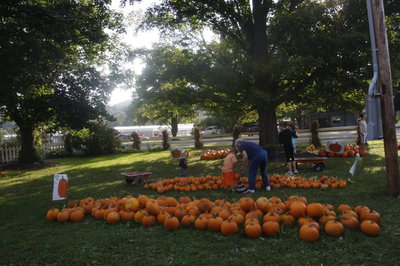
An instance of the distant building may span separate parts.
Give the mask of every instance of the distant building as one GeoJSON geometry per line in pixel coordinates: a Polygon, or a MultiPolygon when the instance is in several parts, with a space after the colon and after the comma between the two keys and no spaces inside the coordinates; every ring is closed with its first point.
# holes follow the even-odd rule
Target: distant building
{"type": "Polygon", "coordinates": [[[352,126],[357,126],[357,115],[352,113],[346,112],[328,112],[324,113],[319,113],[311,114],[306,116],[304,128],[310,128],[313,120],[318,120],[321,128],[328,127],[352,126]]]}

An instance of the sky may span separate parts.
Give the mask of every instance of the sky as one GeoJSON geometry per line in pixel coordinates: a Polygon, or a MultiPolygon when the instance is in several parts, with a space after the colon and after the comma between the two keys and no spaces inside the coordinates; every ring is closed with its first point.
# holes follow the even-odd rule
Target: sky
{"type": "MultiPolygon", "coordinates": [[[[151,48],[152,44],[159,40],[159,35],[156,29],[149,32],[133,33],[133,27],[127,27],[127,33],[121,36],[123,41],[128,44],[135,48],[139,48],[143,47],[147,48],[151,48]]],[[[127,5],[122,10],[119,6],[119,0],[112,0],[112,8],[123,12],[126,17],[130,12],[135,11],[145,11],[147,7],[151,6],[154,3],[159,1],[156,0],[148,0],[139,2],[135,2],[134,5],[127,5]]],[[[119,88],[115,88],[112,93],[108,105],[114,105],[121,102],[132,99],[133,87],[131,90],[127,90],[119,88]]],[[[136,60],[131,64],[125,66],[132,69],[136,72],[134,73],[140,73],[144,65],[141,61],[136,60]]]]}

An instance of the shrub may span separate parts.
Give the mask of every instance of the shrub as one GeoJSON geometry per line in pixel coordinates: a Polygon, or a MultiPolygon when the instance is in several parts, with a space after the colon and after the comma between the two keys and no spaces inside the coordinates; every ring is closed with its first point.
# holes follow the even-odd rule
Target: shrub
{"type": "Polygon", "coordinates": [[[103,122],[90,122],[87,128],[81,130],[77,132],[72,133],[72,147],[77,150],[82,151],[87,155],[96,155],[111,154],[116,153],[121,144],[121,142],[118,136],[118,131],[110,127],[103,122]]]}
{"type": "Polygon", "coordinates": [[[132,132],[130,136],[133,142],[132,147],[133,150],[140,151],[140,146],[141,142],[139,134],[135,131],[133,132],[132,132]]]}
{"type": "Polygon", "coordinates": [[[204,145],[201,139],[200,129],[199,127],[195,127],[194,130],[195,146],[196,149],[201,149],[204,145]]]}
{"type": "Polygon", "coordinates": [[[167,130],[163,130],[162,133],[163,142],[162,146],[163,144],[163,149],[166,150],[170,148],[169,137],[168,131],[167,130]]]}
{"type": "Polygon", "coordinates": [[[65,149],[54,149],[56,150],[52,150],[47,153],[46,153],[45,157],[49,159],[56,158],[62,158],[66,157],[70,154],[65,151],[65,149]]]}

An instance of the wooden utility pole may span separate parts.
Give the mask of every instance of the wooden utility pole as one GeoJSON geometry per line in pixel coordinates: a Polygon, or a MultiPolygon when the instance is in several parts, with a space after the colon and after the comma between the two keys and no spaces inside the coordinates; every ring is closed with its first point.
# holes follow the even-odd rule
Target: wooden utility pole
{"type": "Polygon", "coordinates": [[[393,98],[393,93],[391,71],[388,43],[385,20],[383,0],[372,0],[372,10],[376,43],[378,53],[379,71],[379,80],[378,87],[381,88],[381,104],[382,124],[384,143],[384,148],[386,163],[386,171],[388,186],[388,194],[392,196],[396,196],[400,195],[400,174],[398,160],[398,156],[397,141],[395,123],[395,116],[393,98]]]}

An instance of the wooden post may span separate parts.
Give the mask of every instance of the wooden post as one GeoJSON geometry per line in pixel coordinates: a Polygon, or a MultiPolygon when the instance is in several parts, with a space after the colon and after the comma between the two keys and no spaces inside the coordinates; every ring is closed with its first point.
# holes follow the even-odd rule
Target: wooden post
{"type": "Polygon", "coordinates": [[[382,124],[384,142],[384,146],[386,165],[386,171],[388,186],[388,194],[392,196],[396,196],[400,195],[400,179],[398,159],[397,139],[395,125],[395,118],[393,98],[393,93],[390,62],[388,44],[385,21],[384,8],[383,0],[372,0],[372,10],[375,32],[376,43],[378,52],[379,72],[379,88],[381,88],[381,102],[382,124]]]}

